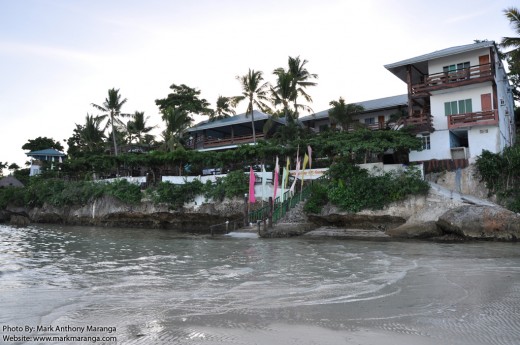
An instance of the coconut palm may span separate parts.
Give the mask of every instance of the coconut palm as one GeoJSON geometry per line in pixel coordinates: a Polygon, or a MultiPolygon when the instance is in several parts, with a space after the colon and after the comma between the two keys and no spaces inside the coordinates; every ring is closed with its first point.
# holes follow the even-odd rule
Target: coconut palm
{"type": "Polygon", "coordinates": [[[281,105],[284,116],[289,123],[292,118],[290,115],[290,103],[294,98],[295,94],[295,90],[293,87],[293,83],[294,79],[292,74],[286,71],[282,68],[277,68],[273,73],[277,78],[275,86],[270,87],[272,99],[272,103],[276,106],[281,105]]]}
{"type": "Polygon", "coordinates": [[[248,74],[236,77],[240,82],[242,89],[242,97],[237,98],[238,102],[244,99],[248,100],[248,104],[246,112],[246,116],[251,115],[252,123],[253,142],[256,143],[256,135],[254,117],[254,112],[253,114],[254,107],[258,107],[260,110],[265,112],[270,110],[266,102],[269,102],[269,82],[263,82],[263,73],[260,71],[249,70],[248,74]]]}
{"type": "Polygon", "coordinates": [[[144,117],[144,112],[140,112],[136,111],[135,113],[131,115],[132,119],[128,121],[126,126],[130,144],[135,139],[140,145],[146,136],[151,130],[155,128],[155,126],[147,126],[147,121],[150,117],[148,116],[144,117]]]}
{"type": "Polygon", "coordinates": [[[520,50],[520,12],[517,8],[511,7],[504,10],[504,14],[508,19],[515,32],[519,37],[505,37],[502,39],[501,46],[507,48],[513,47],[515,51],[516,50],[520,50]]]}
{"type": "Polygon", "coordinates": [[[176,108],[170,107],[166,107],[162,112],[162,118],[166,124],[166,128],[163,132],[162,135],[164,139],[164,148],[169,151],[174,151],[178,146],[180,148],[181,140],[186,130],[191,124],[193,120],[186,111],[176,108]]]}
{"type": "Polygon", "coordinates": [[[353,120],[353,115],[360,112],[364,110],[362,106],[355,104],[346,104],[344,98],[340,97],[338,102],[334,100],[329,103],[332,107],[329,111],[329,116],[333,124],[339,123],[343,131],[344,130],[348,130],[350,126],[356,124],[357,122],[353,120]]]}
{"type": "Polygon", "coordinates": [[[92,115],[87,114],[85,120],[85,125],[81,129],[79,135],[80,135],[80,139],[83,144],[88,152],[94,152],[98,151],[103,142],[104,137],[103,132],[100,128],[101,119],[92,115]]]}
{"type": "Polygon", "coordinates": [[[295,94],[294,95],[293,104],[296,118],[298,118],[298,109],[312,111],[309,106],[302,105],[298,103],[298,97],[302,96],[307,102],[312,103],[312,99],[305,89],[310,86],[315,86],[318,84],[310,80],[314,79],[318,79],[318,75],[309,73],[305,66],[309,62],[306,60],[301,61],[299,55],[295,58],[291,57],[288,58],[288,71],[293,77],[293,86],[295,94]]]}
{"type": "Polygon", "coordinates": [[[108,90],[108,96],[102,105],[98,105],[93,103],[91,105],[95,108],[106,113],[97,117],[99,117],[102,120],[106,119],[107,121],[105,126],[105,130],[109,127],[111,127],[114,150],[116,157],[118,154],[116,138],[116,134],[117,126],[123,124],[119,118],[121,116],[126,116],[126,114],[122,114],[121,111],[122,106],[127,102],[126,98],[121,101],[121,96],[118,89],[113,88],[108,90]]]}
{"type": "Polygon", "coordinates": [[[210,121],[212,121],[229,117],[236,115],[236,111],[233,109],[237,106],[238,98],[236,97],[227,97],[219,95],[219,96],[216,102],[216,107],[215,111],[210,114],[210,121]]]}

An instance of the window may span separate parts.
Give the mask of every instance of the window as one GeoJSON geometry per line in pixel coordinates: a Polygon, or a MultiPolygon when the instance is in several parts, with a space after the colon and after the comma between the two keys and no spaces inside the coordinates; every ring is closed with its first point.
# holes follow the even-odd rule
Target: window
{"type": "Polygon", "coordinates": [[[423,133],[420,138],[422,141],[422,146],[423,150],[430,150],[431,148],[430,137],[430,133],[423,133]]]}
{"type": "Polygon", "coordinates": [[[329,127],[327,124],[323,124],[325,125],[320,125],[319,128],[319,132],[327,131],[329,127]]]}
{"type": "Polygon", "coordinates": [[[464,99],[466,100],[453,101],[444,103],[445,109],[445,115],[447,116],[451,115],[468,113],[472,112],[472,99],[464,99]]]}
{"type": "Polygon", "coordinates": [[[375,118],[373,117],[369,117],[371,118],[365,118],[364,121],[365,125],[371,125],[375,124],[375,118]]]}
{"type": "Polygon", "coordinates": [[[470,67],[470,63],[469,61],[467,62],[461,63],[445,66],[443,68],[443,72],[447,73],[448,72],[453,72],[459,70],[467,69],[470,67]]]}

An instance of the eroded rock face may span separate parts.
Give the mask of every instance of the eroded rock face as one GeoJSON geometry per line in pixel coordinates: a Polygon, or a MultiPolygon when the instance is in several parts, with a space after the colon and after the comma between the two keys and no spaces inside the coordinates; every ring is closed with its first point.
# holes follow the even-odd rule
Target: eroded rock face
{"type": "Polygon", "coordinates": [[[174,229],[183,231],[209,233],[209,226],[225,222],[226,220],[235,219],[242,217],[241,208],[229,201],[217,207],[208,205],[200,209],[190,209],[170,210],[167,205],[157,205],[150,202],[144,202],[137,204],[127,204],[109,196],[105,196],[83,206],[74,206],[58,207],[46,205],[30,210],[29,217],[33,222],[42,223],[57,223],[73,225],[90,225],[112,227],[153,228],[174,229]]]}
{"type": "Polygon", "coordinates": [[[479,239],[516,240],[520,238],[520,216],[517,214],[501,207],[466,205],[448,211],[441,216],[437,222],[437,224],[445,233],[458,235],[466,238],[479,239]]]}
{"type": "Polygon", "coordinates": [[[438,237],[443,235],[443,231],[438,227],[435,221],[426,221],[428,222],[420,223],[404,224],[396,228],[387,230],[386,233],[388,235],[395,238],[420,239],[424,239],[438,237]]]}
{"type": "Polygon", "coordinates": [[[324,215],[308,215],[308,220],[321,226],[332,226],[357,229],[378,229],[382,230],[391,229],[404,224],[406,220],[404,218],[388,215],[378,215],[352,214],[344,213],[340,214],[336,213],[324,215]]]}

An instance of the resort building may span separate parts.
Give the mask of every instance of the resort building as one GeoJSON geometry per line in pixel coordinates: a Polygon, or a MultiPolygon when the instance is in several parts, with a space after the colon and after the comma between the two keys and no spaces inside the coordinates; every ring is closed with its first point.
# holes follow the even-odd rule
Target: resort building
{"type": "Polygon", "coordinates": [[[30,176],[34,176],[40,174],[43,166],[46,162],[50,164],[50,168],[53,169],[55,163],[61,163],[66,156],[65,154],[61,152],[51,148],[51,149],[40,150],[36,151],[32,151],[25,154],[29,157],[31,157],[30,176]]]}
{"type": "MultiPolygon", "coordinates": [[[[406,94],[394,96],[354,103],[356,105],[362,106],[364,110],[354,115],[353,119],[359,122],[366,127],[373,130],[386,129],[394,119],[398,119],[399,115],[408,113],[408,98],[406,94]]],[[[307,128],[310,128],[316,132],[321,132],[331,127],[332,123],[329,117],[329,109],[303,117],[299,119],[307,128]]]]}
{"type": "MultiPolygon", "coordinates": [[[[252,115],[241,114],[226,118],[212,121],[204,121],[192,127],[187,130],[189,137],[186,147],[202,151],[219,150],[223,150],[235,148],[241,144],[248,144],[253,143],[252,120],[254,116],[255,134],[256,140],[264,139],[264,127],[270,116],[260,111],[254,110],[252,115]]],[[[272,124],[269,129],[268,135],[274,133],[280,125],[285,125],[284,119],[279,119],[271,118],[272,124]]]]}
{"type": "Polygon", "coordinates": [[[513,144],[515,139],[515,128],[513,99],[510,85],[496,46],[492,40],[449,48],[386,65],[387,69],[407,84],[408,92],[408,115],[404,124],[418,124],[427,129],[418,134],[423,140],[423,151],[411,151],[409,159],[415,161],[465,159],[471,162],[485,150],[496,153],[513,144]]]}

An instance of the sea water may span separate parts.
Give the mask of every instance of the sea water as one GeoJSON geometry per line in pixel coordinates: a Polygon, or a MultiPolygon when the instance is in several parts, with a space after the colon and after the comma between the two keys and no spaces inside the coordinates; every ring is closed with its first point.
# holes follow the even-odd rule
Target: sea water
{"type": "Polygon", "coordinates": [[[164,230],[50,226],[32,226],[20,229],[0,224],[0,335],[5,343],[34,343],[38,339],[43,344],[83,343],[114,344],[335,344],[520,344],[520,246],[514,243],[474,242],[470,243],[385,242],[290,239],[260,239],[253,235],[199,236],[164,230]]]}

